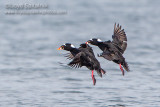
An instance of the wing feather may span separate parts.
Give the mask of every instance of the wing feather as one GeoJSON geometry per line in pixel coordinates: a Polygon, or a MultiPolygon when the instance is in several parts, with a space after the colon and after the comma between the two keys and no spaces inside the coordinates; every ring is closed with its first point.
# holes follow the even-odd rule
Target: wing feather
{"type": "Polygon", "coordinates": [[[78,68],[82,67],[81,60],[81,58],[83,54],[82,52],[79,52],[74,58],[68,65],[72,67],[73,68],[78,68]]]}
{"type": "Polygon", "coordinates": [[[71,59],[75,58],[74,57],[72,53],[68,53],[63,56],[67,57],[67,59],[71,60],[71,59]]]}
{"type": "Polygon", "coordinates": [[[127,45],[127,37],[125,33],[124,29],[120,29],[123,28],[118,24],[117,26],[116,24],[115,22],[113,36],[112,37],[113,41],[112,42],[116,45],[120,47],[122,49],[120,50],[122,54],[123,52],[124,54],[125,49],[126,51],[127,45]]]}

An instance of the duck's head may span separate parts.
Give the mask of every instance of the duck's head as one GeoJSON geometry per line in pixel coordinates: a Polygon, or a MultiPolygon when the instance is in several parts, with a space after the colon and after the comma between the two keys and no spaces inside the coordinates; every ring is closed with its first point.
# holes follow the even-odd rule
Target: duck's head
{"type": "Polygon", "coordinates": [[[103,41],[102,40],[97,38],[93,38],[89,40],[85,43],[88,44],[94,45],[98,46],[99,43],[103,41]]]}
{"type": "Polygon", "coordinates": [[[70,43],[65,43],[65,44],[61,46],[56,50],[65,50],[69,51],[74,48],[76,47],[70,43]]]}

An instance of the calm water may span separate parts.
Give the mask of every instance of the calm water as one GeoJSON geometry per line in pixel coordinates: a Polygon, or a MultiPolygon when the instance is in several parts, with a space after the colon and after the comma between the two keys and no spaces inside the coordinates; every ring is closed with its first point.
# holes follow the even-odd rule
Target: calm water
{"type": "MultiPolygon", "coordinates": [[[[7,1],[1,1],[0,8],[1,6],[0,13],[1,17],[0,24],[0,98],[0,107],[81,107],[160,107],[160,51],[160,31],[159,33],[160,25],[160,14],[159,0],[121,0],[117,1],[109,0],[102,0],[89,2],[85,0],[78,1],[54,0],[37,1],[31,0],[32,1],[24,0],[9,0],[7,1]],[[97,58],[101,63],[102,68],[106,70],[108,73],[101,78],[95,73],[97,81],[96,87],[92,85],[91,72],[87,69],[85,67],[80,69],[72,69],[66,66],[69,61],[63,56],[66,52],[56,50],[59,46],[67,42],[71,42],[78,47],[80,43],[84,42],[93,37],[98,37],[104,40],[110,40],[113,32],[113,26],[115,22],[120,23],[125,30],[128,37],[128,46],[124,55],[129,64],[131,71],[122,76],[118,65],[101,58],[97,58]],[[30,3],[33,4],[48,4],[50,9],[58,11],[67,11],[67,15],[4,15],[5,7],[7,3],[16,4],[30,3]]],[[[93,47],[95,54],[102,52],[97,47],[93,47]]]]}

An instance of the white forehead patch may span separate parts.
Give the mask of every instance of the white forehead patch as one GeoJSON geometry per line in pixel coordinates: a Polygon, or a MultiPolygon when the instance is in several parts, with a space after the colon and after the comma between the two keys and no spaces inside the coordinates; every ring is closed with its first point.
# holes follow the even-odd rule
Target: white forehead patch
{"type": "Polygon", "coordinates": [[[89,40],[94,40],[92,38],[89,40]]]}
{"type": "Polygon", "coordinates": [[[97,39],[98,42],[102,42],[102,40],[101,39],[97,39]]]}
{"type": "Polygon", "coordinates": [[[71,47],[74,48],[75,48],[75,46],[71,44],[71,47]]]}
{"type": "Polygon", "coordinates": [[[65,46],[66,46],[66,44],[62,44],[65,46]]]}

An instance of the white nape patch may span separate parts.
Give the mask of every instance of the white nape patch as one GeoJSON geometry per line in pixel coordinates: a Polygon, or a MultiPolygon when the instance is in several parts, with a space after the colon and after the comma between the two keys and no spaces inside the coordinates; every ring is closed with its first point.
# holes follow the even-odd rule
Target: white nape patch
{"type": "Polygon", "coordinates": [[[126,41],[122,41],[126,43],[128,42],[126,41]]]}
{"type": "Polygon", "coordinates": [[[75,46],[71,44],[71,47],[74,48],[75,48],[75,46]]]}
{"type": "Polygon", "coordinates": [[[102,40],[101,39],[97,39],[98,42],[102,42],[102,40]]]}

